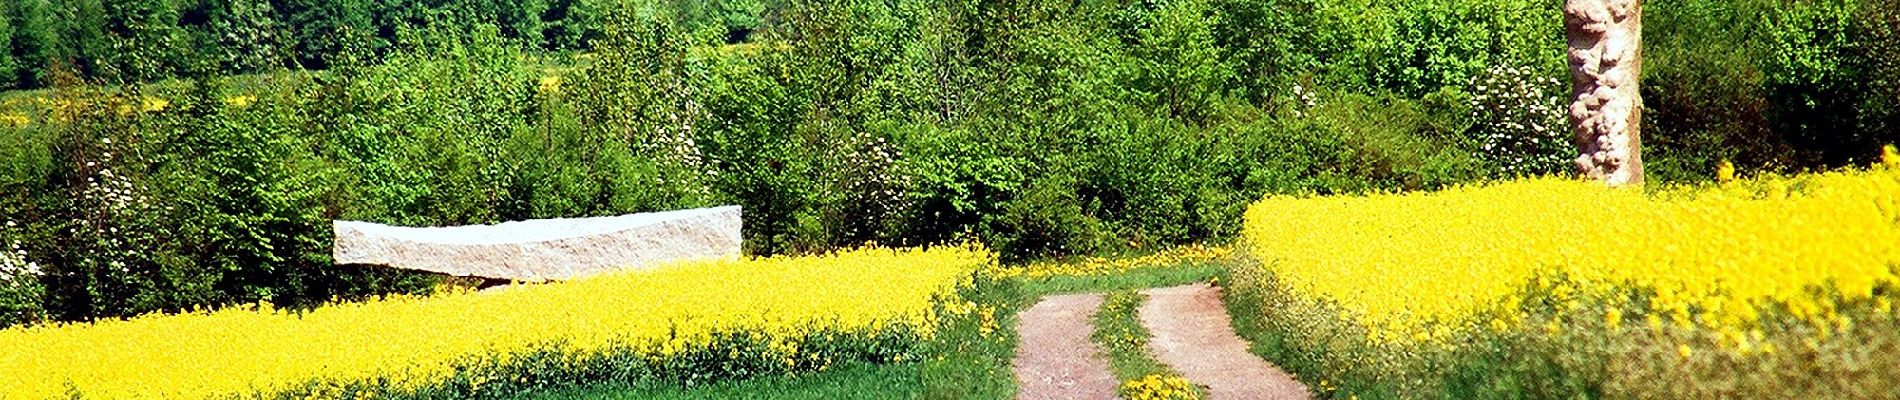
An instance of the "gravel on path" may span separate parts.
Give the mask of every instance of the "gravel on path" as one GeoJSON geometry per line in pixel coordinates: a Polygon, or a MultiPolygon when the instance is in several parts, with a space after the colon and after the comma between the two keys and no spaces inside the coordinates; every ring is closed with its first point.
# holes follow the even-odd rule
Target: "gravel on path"
{"type": "Polygon", "coordinates": [[[1311,392],[1292,376],[1250,352],[1247,344],[1234,331],[1220,297],[1221,289],[1205,283],[1145,290],[1148,299],[1137,311],[1141,322],[1152,334],[1149,345],[1158,360],[1182,374],[1187,380],[1206,387],[1210,398],[1214,400],[1239,399],[1311,399],[1311,392]]]}
{"type": "Polygon", "coordinates": [[[1019,388],[1018,399],[1115,399],[1118,382],[1109,369],[1106,359],[1090,339],[1093,329],[1092,318],[1105,300],[1101,294],[1049,295],[1019,315],[1018,330],[1020,337],[1016,356],[1012,362],[1019,388]]]}

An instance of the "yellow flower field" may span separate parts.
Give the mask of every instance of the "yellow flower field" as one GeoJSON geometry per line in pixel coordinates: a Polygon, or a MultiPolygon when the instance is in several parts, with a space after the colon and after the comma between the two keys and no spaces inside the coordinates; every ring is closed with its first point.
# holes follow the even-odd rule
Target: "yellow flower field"
{"type": "Polygon", "coordinates": [[[1013,277],[1044,278],[1063,276],[1107,276],[1140,269],[1172,266],[1184,263],[1205,262],[1223,257],[1231,253],[1231,248],[1223,246],[1212,246],[1200,244],[1190,244],[1136,257],[1118,258],[1090,257],[1073,261],[1046,260],[1019,266],[998,266],[997,277],[1013,277]]]}
{"type": "MultiPolygon", "coordinates": [[[[555,342],[579,352],[629,345],[660,356],[709,339],[715,331],[746,330],[781,338],[816,329],[871,330],[904,323],[931,335],[933,301],[947,298],[977,270],[993,262],[989,252],[964,246],[923,250],[862,249],[825,256],[696,262],[563,283],[524,286],[493,293],[460,293],[423,298],[401,297],[329,306],[299,315],[270,310],[231,309],[213,312],[0,331],[0,398],[19,399],[63,397],[69,386],[94,398],[196,398],[285,391],[305,382],[390,378],[400,385],[429,385],[447,377],[454,362],[472,357],[502,358],[555,342]]],[[[774,343],[775,347],[796,349],[797,342],[774,343]]]]}
{"type": "MultiPolygon", "coordinates": [[[[1890,310],[1892,293],[1876,289],[1900,281],[1900,167],[1878,166],[1871,170],[1736,181],[1713,187],[1667,190],[1660,193],[1604,189],[1600,184],[1563,179],[1534,179],[1424,193],[1317,198],[1271,197],[1253,204],[1245,215],[1245,249],[1297,295],[1333,303],[1365,327],[1371,342],[1435,342],[1468,327],[1510,328],[1519,322],[1514,312],[1527,284],[1572,281],[1579,286],[1557,285],[1552,295],[1563,298],[1571,291],[1653,290],[1644,319],[1717,330],[1732,344],[1746,344],[1750,327],[1764,310],[1782,309],[1822,329],[1851,323],[1833,312],[1843,302],[1866,302],[1890,310]],[[1490,321],[1473,320],[1480,315],[1500,316],[1490,321]]],[[[1628,317],[1613,309],[1603,311],[1612,328],[1628,317]]]]}

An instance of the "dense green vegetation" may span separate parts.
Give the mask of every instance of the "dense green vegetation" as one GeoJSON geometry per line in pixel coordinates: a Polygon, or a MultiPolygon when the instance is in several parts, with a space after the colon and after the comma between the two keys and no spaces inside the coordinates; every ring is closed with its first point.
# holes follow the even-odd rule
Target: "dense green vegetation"
{"type": "MultiPolygon", "coordinates": [[[[1420,190],[1482,179],[1566,171],[1560,14],[1553,2],[1448,0],[911,1],[525,2],[21,0],[4,5],[12,58],[0,61],[18,88],[49,87],[0,95],[0,225],[0,247],[14,244],[44,272],[0,285],[0,324],[119,316],[264,300],[295,306],[392,291],[424,290],[434,277],[330,265],[328,220],[349,219],[412,225],[470,224],[529,218],[589,216],[724,204],[745,206],[747,251],[756,255],[816,251],[869,242],[904,246],[980,239],[1013,261],[1225,238],[1236,234],[1241,207],[1264,194],[1420,190]]],[[[1895,0],[1693,1],[1652,3],[1647,10],[1646,155],[1656,180],[1706,180],[1719,160],[1734,160],[1747,173],[1850,164],[1900,139],[1900,51],[1895,0]]]]}
{"type": "MultiPolygon", "coordinates": [[[[525,1],[361,0],[9,0],[0,5],[0,48],[11,49],[0,53],[0,88],[33,88],[54,86],[61,67],[89,79],[140,82],[179,77],[266,72],[284,68],[325,69],[350,57],[378,58],[413,49],[419,44],[404,39],[415,31],[433,29],[463,30],[480,25],[496,26],[499,34],[532,49],[562,51],[592,48],[590,42],[603,36],[605,16],[631,4],[625,0],[529,0],[525,1]]],[[[693,39],[707,43],[744,41],[761,23],[768,6],[776,6],[776,1],[747,0],[699,1],[659,0],[682,20],[693,39]]]]}

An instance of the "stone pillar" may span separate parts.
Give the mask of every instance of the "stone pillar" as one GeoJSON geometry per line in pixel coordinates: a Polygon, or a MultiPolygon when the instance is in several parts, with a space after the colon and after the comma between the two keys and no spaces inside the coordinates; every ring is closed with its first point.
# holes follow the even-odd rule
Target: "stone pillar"
{"type": "Polygon", "coordinates": [[[1639,137],[1642,106],[1638,85],[1641,67],[1641,0],[1565,0],[1564,6],[1568,61],[1573,82],[1573,100],[1568,111],[1574,142],[1581,153],[1574,160],[1580,175],[1616,186],[1641,183],[1643,179],[1639,137]]]}

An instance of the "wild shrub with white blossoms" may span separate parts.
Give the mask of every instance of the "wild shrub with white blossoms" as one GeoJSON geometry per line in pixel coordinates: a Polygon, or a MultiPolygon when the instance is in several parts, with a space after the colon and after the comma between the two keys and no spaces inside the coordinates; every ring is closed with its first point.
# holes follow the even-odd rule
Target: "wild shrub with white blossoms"
{"type": "Polygon", "coordinates": [[[1308,89],[1299,83],[1295,83],[1292,87],[1293,100],[1295,105],[1295,115],[1299,117],[1306,117],[1305,110],[1317,107],[1320,102],[1315,91],[1308,89]]]}
{"type": "Polygon", "coordinates": [[[126,146],[116,144],[108,137],[100,140],[97,158],[83,161],[80,166],[80,173],[87,179],[74,201],[88,214],[76,221],[78,232],[99,238],[99,250],[91,256],[101,258],[97,260],[88,259],[84,261],[98,262],[119,273],[131,273],[131,263],[138,258],[132,242],[143,232],[124,225],[155,214],[159,211],[152,198],[147,195],[149,190],[114,168],[126,146]]]}
{"type": "MultiPolygon", "coordinates": [[[[0,249],[5,251],[0,253],[0,285],[9,285],[18,280],[35,278],[43,273],[37,263],[29,261],[28,255],[19,242],[0,235],[0,249]]],[[[4,224],[9,230],[17,227],[16,222],[8,221],[4,224]]]]}
{"type": "Polygon", "coordinates": [[[844,188],[847,202],[858,208],[856,214],[871,216],[853,221],[846,229],[850,235],[864,237],[875,234],[874,230],[879,227],[869,225],[885,216],[901,213],[909,207],[909,200],[900,189],[908,185],[908,177],[897,172],[896,167],[903,155],[901,150],[885,138],[862,131],[844,138],[844,142],[830,148],[833,157],[839,160],[842,168],[837,177],[844,188]]]}
{"type": "Polygon", "coordinates": [[[1481,157],[1499,166],[1505,176],[1527,176],[1560,173],[1567,164],[1572,146],[1567,133],[1562,94],[1568,88],[1555,77],[1539,76],[1534,68],[1526,66],[1492,66],[1473,80],[1467,89],[1474,124],[1471,132],[1482,150],[1481,157]]]}
{"type": "MultiPolygon", "coordinates": [[[[690,122],[694,117],[686,114],[701,112],[696,102],[689,101],[685,111],[667,114],[667,123],[657,127],[658,131],[653,133],[642,145],[647,153],[660,155],[659,160],[680,174],[670,175],[677,181],[673,183],[688,195],[704,199],[711,196],[711,181],[716,179],[718,172],[709,165],[699,146],[692,137],[693,126],[690,122]]],[[[667,185],[667,176],[656,177],[658,184],[667,185]]]]}
{"type": "Polygon", "coordinates": [[[16,222],[9,220],[0,225],[0,328],[18,324],[37,322],[42,319],[41,301],[44,297],[44,287],[39,279],[44,273],[38,263],[33,262],[19,241],[9,236],[18,226],[16,222]]]}

